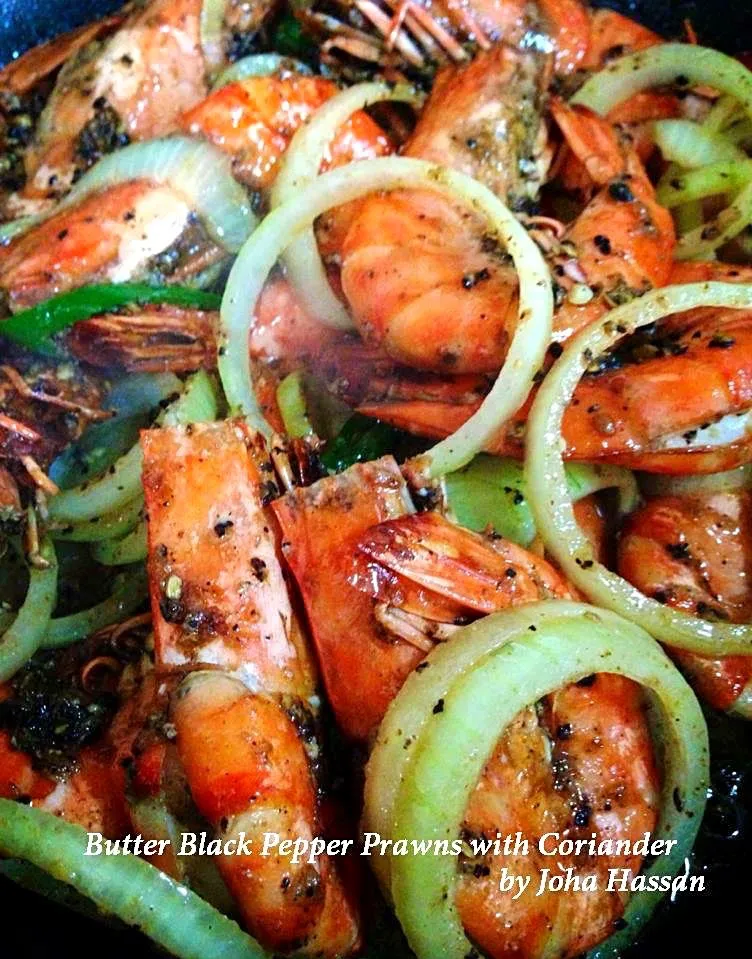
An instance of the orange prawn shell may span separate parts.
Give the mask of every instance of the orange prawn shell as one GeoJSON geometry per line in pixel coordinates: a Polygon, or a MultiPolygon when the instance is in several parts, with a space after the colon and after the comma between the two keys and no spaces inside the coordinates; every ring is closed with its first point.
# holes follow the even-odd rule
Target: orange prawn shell
{"type": "Polygon", "coordinates": [[[320,481],[312,488],[295,490],[272,504],[283,531],[283,549],[305,603],[328,697],[345,733],[354,739],[368,740],[408,673],[424,657],[422,652],[412,647],[378,639],[380,631],[373,619],[373,599],[349,585],[360,569],[355,558],[357,541],[364,531],[383,520],[403,515],[412,509],[399,468],[390,457],[371,463],[357,465],[346,473],[320,481]]]}
{"type": "MultiPolygon", "coordinates": [[[[749,492],[743,491],[682,497],[655,497],[627,518],[618,541],[618,567],[620,574],[644,593],[695,615],[714,614],[734,622],[749,622],[752,612],[748,534],[751,505],[749,492]]],[[[670,651],[705,701],[722,710],[730,710],[752,682],[752,656],[708,657],[677,650],[670,651]]]]}
{"type": "Polygon", "coordinates": [[[289,599],[277,553],[277,541],[272,514],[267,514],[263,496],[277,495],[272,470],[262,439],[237,420],[189,427],[146,431],[140,436],[144,457],[143,481],[149,524],[149,575],[155,631],[156,667],[162,672],[209,667],[244,673],[249,680],[281,692],[313,693],[312,668],[289,599]]]}
{"type": "Polygon", "coordinates": [[[251,852],[222,856],[217,863],[250,931],[275,952],[305,945],[306,950],[331,957],[349,953],[358,943],[357,915],[326,855],[296,863],[276,852],[262,856],[262,838],[274,832],[284,839],[311,841],[320,831],[317,790],[301,735],[280,704],[267,696],[252,694],[239,682],[219,673],[198,674],[181,687],[173,703],[178,749],[198,809],[215,827],[222,838],[242,838],[243,833],[253,837],[251,852]]]}
{"type": "MultiPolygon", "coordinates": [[[[202,135],[233,157],[236,176],[254,189],[269,188],[276,177],[281,159],[297,129],[307,121],[319,107],[339,91],[334,83],[321,77],[291,74],[247,78],[222,87],[183,115],[180,128],[191,135],[202,135]]],[[[360,159],[388,154],[393,150],[389,139],[372,119],[363,111],[358,111],[340,127],[328,148],[322,166],[322,170],[360,159]]]]}

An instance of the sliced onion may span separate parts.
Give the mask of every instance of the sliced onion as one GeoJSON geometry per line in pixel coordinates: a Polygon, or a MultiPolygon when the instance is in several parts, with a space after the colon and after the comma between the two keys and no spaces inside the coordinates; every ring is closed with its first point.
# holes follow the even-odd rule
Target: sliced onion
{"type": "Polygon", "coordinates": [[[604,116],[620,103],[641,91],[653,87],[679,83],[682,87],[704,85],[734,97],[747,114],[752,118],[752,73],[736,59],[713,49],[691,44],[664,43],[621,57],[590,76],[571,100],[572,104],[585,106],[604,116]]]}
{"type": "Polygon", "coordinates": [[[480,408],[457,432],[434,447],[422,458],[429,475],[439,476],[466,464],[494,436],[500,425],[518,410],[530,391],[535,373],[541,366],[551,337],[553,302],[550,275],[538,248],[507,207],[482,184],[456,171],[416,159],[391,157],[361,161],[327,173],[306,186],[296,198],[272,211],[245,244],[232,269],[222,303],[218,363],[223,385],[232,413],[245,413],[254,427],[269,436],[270,430],[263,417],[253,390],[248,343],[255,304],[267,276],[285,247],[324,211],[378,190],[411,189],[433,189],[467,204],[487,220],[490,230],[497,234],[515,262],[520,278],[520,318],[502,371],[480,408]]]}
{"type": "Polygon", "coordinates": [[[130,924],[152,938],[166,953],[181,959],[268,959],[268,954],[232,920],[220,913],[195,893],[141,858],[131,855],[85,855],[90,836],[81,825],[66,822],[52,813],[3,798],[0,802],[0,857],[26,860],[82,895],[88,897],[103,914],[116,917],[130,924]]]}
{"type": "Polygon", "coordinates": [[[726,128],[743,114],[735,97],[727,94],[717,99],[702,122],[703,128],[710,132],[720,131],[726,128]]]}
{"type": "Polygon", "coordinates": [[[662,179],[657,191],[657,198],[662,205],[673,208],[685,203],[728,192],[734,192],[752,181],[752,160],[746,159],[742,162],[723,162],[711,164],[700,169],[677,173],[670,177],[662,179]]]}
{"type": "Polygon", "coordinates": [[[211,75],[222,67],[225,60],[224,41],[225,17],[227,0],[203,0],[199,20],[199,30],[201,46],[208,74],[211,75]]]}
{"type": "Polygon", "coordinates": [[[752,179],[729,205],[711,221],[701,224],[679,238],[675,251],[675,257],[680,260],[695,259],[707,259],[719,248],[741,233],[752,221],[752,179]]]}
{"type": "MultiPolygon", "coordinates": [[[[670,856],[660,858],[646,869],[646,875],[676,875],[692,847],[702,817],[708,781],[708,749],[706,724],[693,692],[662,650],[643,630],[606,611],[576,603],[548,601],[497,613],[465,628],[426,657],[424,669],[409,676],[382,723],[366,774],[364,827],[384,837],[451,841],[459,836],[468,799],[499,736],[517,714],[546,695],[595,672],[619,673],[643,685],[649,693],[655,740],[663,758],[661,808],[654,837],[678,840],[670,856]]],[[[409,943],[419,959],[464,959],[473,949],[463,930],[454,899],[458,863],[449,856],[378,857],[373,860],[386,894],[392,898],[409,943]]],[[[661,894],[640,892],[631,898],[625,913],[627,927],[596,950],[600,956],[617,954],[645,923],[661,894]]]]}
{"type": "Polygon", "coordinates": [[[143,518],[144,502],[142,496],[138,496],[110,514],[95,517],[82,523],[51,529],[50,534],[53,540],[94,543],[105,540],[121,538],[132,532],[143,518]]]}
{"type": "Polygon", "coordinates": [[[675,476],[643,473],[640,478],[640,486],[648,496],[688,496],[748,489],[752,487],[752,464],[749,463],[735,469],[715,474],[675,476]]]}
{"type": "MultiPolygon", "coordinates": [[[[679,82],[681,86],[706,85],[735,98],[741,108],[752,118],[752,73],[737,60],[715,50],[690,44],[669,43],[655,46],[620,58],[591,76],[574,96],[570,102],[588,107],[603,116],[624,100],[646,88],[679,82]]],[[[678,259],[707,258],[717,249],[740,233],[752,220],[752,182],[730,206],[709,223],[698,226],[680,238],[675,255],[678,259]]],[[[689,121],[661,121],[665,123],[685,123],[689,121]]]]}
{"type": "Polygon", "coordinates": [[[201,218],[214,241],[230,252],[235,253],[254,228],[256,221],[245,192],[232,175],[230,158],[211,144],[181,136],[136,143],[104,157],[83,176],[53,212],[75,205],[91,193],[133,180],[145,180],[172,188],[184,195],[201,218]]]}
{"type": "Polygon", "coordinates": [[[303,75],[312,75],[311,69],[300,60],[272,52],[268,52],[245,57],[232,64],[224,70],[213,84],[212,92],[226,86],[250,77],[265,76],[270,76],[283,71],[303,75]]]}
{"type": "Polygon", "coordinates": [[[710,131],[701,124],[685,119],[667,119],[654,122],[653,127],[654,140],[666,160],[685,168],[694,169],[721,162],[746,161],[747,157],[741,149],[729,141],[722,133],[710,131]]]}
{"type": "Polygon", "coordinates": [[[7,681],[37,652],[47,629],[57,601],[58,565],[52,541],[44,540],[40,548],[40,554],[46,565],[42,567],[31,567],[29,571],[29,583],[25,599],[15,618],[0,636],[0,683],[7,681]]]}
{"type": "MultiPolygon", "coordinates": [[[[48,504],[49,518],[53,523],[67,525],[80,524],[122,509],[142,494],[141,474],[142,468],[141,446],[137,443],[121,457],[102,477],[74,488],[62,491],[50,499],[48,504]]],[[[202,371],[193,375],[187,382],[184,392],[164,412],[157,421],[161,425],[169,426],[182,423],[211,421],[217,417],[217,399],[210,377],[202,371]]]]}
{"type": "Polygon", "coordinates": [[[122,621],[134,612],[145,600],[148,594],[146,571],[143,564],[123,572],[116,580],[112,594],[102,602],[85,610],[49,621],[41,642],[42,649],[52,649],[66,647],[85,638],[106,627],[122,621]]]}
{"type": "Polygon", "coordinates": [[[105,566],[120,566],[144,561],[147,556],[147,527],[146,520],[142,519],[136,527],[121,539],[100,540],[92,545],[91,552],[94,559],[105,566]]]}
{"type": "Polygon", "coordinates": [[[742,145],[747,149],[752,143],[752,119],[745,117],[723,132],[729,141],[737,145],[742,145]]]}
{"type": "Polygon", "coordinates": [[[32,227],[43,220],[44,216],[37,214],[22,217],[5,223],[0,226],[0,247],[7,244],[15,237],[25,232],[32,227]]]}
{"type": "MultiPolygon", "coordinates": [[[[417,91],[406,85],[391,86],[374,82],[358,84],[341,92],[318,108],[309,122],[297,130],[284,156],[271,193],[272,208],[294,200],[301,190],[316,179],[325,155],[338,130],[357,111],[378,102],[391,101],[419,104],[422,98],[417,91]]],[[[287,273],[308,313],[325,325],[340,329],[351,329],[354,325],[345,307],[332,291],[318,249],[312,225],[290,244],[283,258],[287,273]]]]}
{"type": "MultiPolygon", "coordinates": [[[[526,548],[534,541],[537,531],[527,499],[522,463],[511,458],[479,454],[470,464],[446,476],[444,480],[446,502],[457,522],[465,527],[481,532],[491,527],[498,534],[526,548]]],[[[639,500],[639,493],[633,472],[608,464],[569,463],[566,468],[568,485],[574,502],[601,490],[617,489],[619,498],[619,513],[624,515],[634,510],[639,500]]]]}
{"type": "Polygon", "coordinates": [[[709,622],[659,603],[641,593],[625,580],[600,563],[591,544],[576,522],[562,458],[562,418],[580,379],[591,362],[623,337],[648,324],[659,321],[672,314],[699,307],[752,309],[752,285],[709,282],[667,287],[652,291],[613,311],[572,338],[544,380],[533,405],[527,426],[525,472],[529,501],[537,524],[546,546],[566,575],[592,602],[618,613],[641,626],[663,643],[693,652],[716,657],[752,653],[752,629],[749,625],[709,622]]]}
{"type": "Polygon", "coordinates": [[[276,402],[283,422],[286,436],[294,439],[313,434],[314,430],[308,414],[303,375],[302,371],[298,370],[290,374],[281,381],[276,392],[276,402]]]}

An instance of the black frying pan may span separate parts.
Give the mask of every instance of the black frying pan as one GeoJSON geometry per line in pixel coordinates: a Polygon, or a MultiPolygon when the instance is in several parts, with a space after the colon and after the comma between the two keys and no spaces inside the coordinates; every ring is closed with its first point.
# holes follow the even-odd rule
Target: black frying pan
{"type": "MultiPolygon", "coordinates": [[[[688,895],[659,911],[642,940],[630,949],[628,959],[708,959],[723,959],[738,951],[741,958],[752,954],[749,911],[752,856],[752,725],[709,716],[715,799],[710,802],[703,832],[697,847],[698,865],[706,874],[708,891],[702,895],[688,895]]],[[[146,940],[134,933],[117,931],[81,917],[0,879],[0,959],[156,959],[157,953],[146,940]]],[[[690,19],[701,43],[730,52],[752,50],[752,0],[594,0],[594,6],[609,6],[634,18],[669,38],[684,38],[683,21],[690,19]]],[[[118,8],[123,0],[0,0],[0,66],[30,47],[118,8]]]]}

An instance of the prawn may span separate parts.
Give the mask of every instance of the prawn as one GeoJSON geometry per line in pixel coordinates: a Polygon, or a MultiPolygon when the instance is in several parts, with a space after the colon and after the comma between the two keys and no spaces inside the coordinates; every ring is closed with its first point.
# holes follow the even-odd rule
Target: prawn
{"type": "Polygon", "coordinates": [[[97,281],[121,282],[136,278],[186,280],[221,261],[226,254],[210,237],[183,194],[168,185],[155,185],[144,180],[135,180],[116,185],[88,195],[74,205],[61,209],[0,248],[0,287],[12,312],[32,306],[62,292],[97,281]]]}
{"type": "MultiPolygon", "coordinates": [[[[549,596],[570,597],[569,586],[545,560],[506,541],[486,538],[454,525],[435,512],[415,514],[397,463],[387,457],[288,493],[272,504],[283,530],[285,555],[301,590],[335,716],[347,736],[367,743],[373,736],[392,696],[436,642],[451,642],[458,625],[490,612],[549,596]]],[[[635,837],[655,826],[658,803],[658,779],[639,687],[620,677],[599,674],[550,695],[538,710],[533,705],[517,716],[500,738],[469,801],[460,833],[469,845],[459,861],[458,912],[469,935],[490,956],[539,956],[555,942],[558,955],[574,956],[605,938],[624,909],[622,897],[604,892],[593,893],[528,895],[514,902],[500,890],[497,876],[502,865],[529,876],[535,892],[544,860],[527,856],[513,859],[470,853],[470,840],[519,832],[532,839],[552,829],[568,829],[573,836],[597,833],[615,838],[635,837]]],[[[583,875],[612,867],[639,868],[639,860],[599,860],[596,866],[560,857],[561,869],[571,865],[583,875]]]]}
{"type": "Polygon", "coordinates": [[[0,202],[3,213],[13,217],[13,205],[19,205],[15,193],[24,187],[26,180],[25,151],[33,139],[40,115],[54,85],[55,75],[62,65],[91,43],[113,31],[123,20],[122,15],[117,15],[81,27],[34,48],[4,67],[0,73],[0,187],[3,191],[0,202]]]}
{"type": "MultiPolygon", "coordinates": [[[[752,497],[748,491],[725,492],[651,498],[645,505],[627,518],[618,542],[618,571],[643,593],[671,606],[704,618],[747,623],[752,613],[752,594],[749,587],[750,567],[749,521],[752,497]]],[[[704,699],[716,708],[748,716],[752,679],[752,656],[732,656],[716,659],[673,649],[672,654],[704,699]]]]}
{"type": "Polygon", "coordinates": [[[67,347],[77,358],[94,367],[109,369],[115,368],[133,372],[192,372],[200,369],[211,370],[216,366],[216,332],[219,317],[213,312],[161,304],[126,314],[105,314],[74,324],[66,340],[67,347]]]}
{"type": "MultiPolygon", "coordinates": [[[[192,136],[202,136],[233,157],[233,170],[237,179],[255,190],[269,189],[276,176],[280,160],[296,130],[325,102],[337,93],[337,87],[333,82],[322,77],[301,75],[286,70],[270,76],[251,77],[221,88],[187,112],[181,117],[181,129],[192,136]]],[[[393,149],[389,139],[375,122],[363,111],[357,111],[338,131],[329,147],[322,166],[324,170],[360,159],[388,154],[393,149]]]]}
{"type": "Polygon", "coordinates": [[[430,3],[422,0],[340,0],[319,10],[321,4],[305,0],[293,7],[303,26],[321,40],[321,61],[333,72],[352,78],[378,69],[393,79],[407,76],[430,77],[436,66],[466,62],[475,52],[488,50],[496,42],[519,48],[535,39],[539,47],[555,48],[557,70],[563,75],[573,72],[584,59],[589,42],[590,26],[588,11],[579,0],[542,0],[534,4],[513,0],[502,3],[477,2],[461,5],[445,0],[430,3]]]}
{"type": "Polygon", "coordinates": [[[75,368],[63,372],[55,365],[36,362],[26,355],[10,350],[0,365],[0,469],[4,499],[11,516],[20,508],[17,481],[26,486],[37,486],[45,492],[57,492],[44,472],[58,453],[80,437],[88,424],[111,416],[102,407],[103,395],[101,385],[89,374],[75,368]]]}
{"type": "MultiPolygon", "coordinates": [[[[715,472],[733,468],[749,460],[752,453],[748,430],[749,411],[752,405],[749,383],[752,329],[749,315],[742,311],[702,311],[695,315],[676,317],[660,335],[647,342],[639,340],[625,353],[616,353],[581,381],[563,417],[564,455],[572,460],[607,461],[629,467],[664,473],[715,472]]],[[[457,404],[425,400],[365,403],[362,412],[426,436],[446,436],[461,425],[480,404],[462,399],[457,404]]],[[[489,444],[489,453],[522,456],[528,402],[489,444]]]]}
{"type": "MultiPolygon", "coordinates": [[[[200,38],[201,0],[152,0],[136,7],[108,39],[94,40],[77,52],[63,67],[38,122],[35,134],[24,155],[25,185],[16,198],[14,214],[43,212],[54,201],[65,195],[74,181],[101,157],[131,142],[157,138],[176,132],[181,114],[206,96],[208,67],[200,38]]],[[[272,4],[254,4],[255,15],[247,26],[255,30],[272,4]]]]}
{"type": "MultiPolygon", "coordinates": [[[[511,337],[509,327],[515,321],[516,277],[504,254],[488,236],[484,222],[446,199],[424,191],[400,191],[364,200],[346,235],[341,252],[341,285],[354,320],[367,343],[380,346],[395,359],[415,368],[464,373],[498,370],[511,337]]],[[[403,151],[405,155],[441,162],[476,177],[513,203],[523,203],[536,195],[546,165],[544,129],[540,104],[546,81],[545,58],[532,52],[520,53],[500,44],[478,55],[469,64],[446,68],[437,76],[431,94],[403,151]]]]}
{"type": "MultiPolygon", "coordinates": [[[[395,360],[412,367],[446,373],[492,373],[502,365],[517,316],[518,280],[503,251],[494,247],[484,223],[447,200],[428,193],[402,191],[367,199],[345,237],[341,254],[341,284],[355,322],[367,342],[380,346],[395,360]]],[[[570,149],[584,167],[596,192],[570,226],[557,228],[558,235],[536,229],[534,216],[529,223],[553,266],[557,296],[555,339],[564,339],[623,299],[668,282],[675,238],[671,215],[655,201],[654,191],[633,148],[607,121],[554,100],[550,107],[570,149]],[[588,305],[582,306],[571,291],[575,285],[588,290],[588,305]]],[[[467,66],[448,68],[438,79],[403,153],[447,164],[479,179],[517,210],[536,200],[549,163],[540,98],[544,75],[533,58],[500,46],[478,56],[467,66]],[[510,130],[499,146],[499,130],[510,130]]]]}
{"type": "MultiPolygon", "coordinates": [[[[149,518],[149,574],[155,635],[155,670],[178,683],[169,708],[176,733],[177,752],[195,806],[223,840],[251,837],[252,849],[218,857],[217,866],[248,928],[268,949],[335,956],[347,954],[358,945],[358,921],[341,879],[326,855],[316,855],[297,863],[285,855],[262,856],[263,834],[275,832],[284,837],[316,838],[324,827],[320,798],[320,752],[313,667],[282,575],[274,519],[266,505],[277,492],[273,470],[263,439],[239,422],[227,422],[148,431],[143,434],[145,500],[149,518]]],[[[156,752],[156,770],[165,754],[156,752]]]]}

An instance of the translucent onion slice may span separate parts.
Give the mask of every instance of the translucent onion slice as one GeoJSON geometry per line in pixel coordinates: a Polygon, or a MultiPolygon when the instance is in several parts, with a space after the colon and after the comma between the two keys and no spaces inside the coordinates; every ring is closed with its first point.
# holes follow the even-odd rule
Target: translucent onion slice
{"type": "Polygon", "coordinates": [[[138,496],[122,507],[108,514],[100,516],[76,525],[70,525],[59,528],[51,528],[50,533],[53,540],[95,543],[101,541],[122,538],[132,532],[143,518],[144,504],[143,496],[138,496]]]}
{"type": "MultiPolygon", "coordinates": [[[[494,614],[468,627],[428,655],[426,668],[409,676],[382,723],[366,775],[365,828],[392,839],[450,840],[458,838],[468,799],[497,740],[518,712],[551,692],[595,672],[619,673],[644,686],[648,694],[654,737],[663,765],[661,806],[654,838],[678,840],[671,855],[658,859],[644,871],[646,875],[676,875],[690,851],[702,818],[708,781],[707,731],[701,709],[690,687],[656,643],[643,630],[606,611],[576,603],[549,601],[494,614]],[[433,709],[442,700],[442,711],[433,709]]],[[[420,959],[462,959],[472,952],[453,900],[458,862],[449,856],[374,857],[410,945],[420,959]]],[[[648,919],[661,893],[633,894],[625,912],[626,928],[598,948],[598,956],[617,954],[648,919]]]]}
{"type": "Polygon", "coordinates": [[[89,837],[82,826],[64,821],[51,813],[7,799],[0,799],[0,855],[28,861],[91,900],[105,914],[114,916],[144,932],[168,953],[181,959],[268,959],[268,954],[232,920],[223,915],[193,892],[141,858],[131,855],[85,855],[89,837]]]}
{"type": "Polygon", "coordinates": [[[708,130],[701,124],[685,119],[669,119],[653,122],[653,134],[654,140],[666,160],[685,168],[694,169],[721,162],[745,162],[747,158],[744,152],[721,133],[708,130]]]}
{"type": "Polygon", "coordinates": [[[41,215],[28,215],[0,225],[0,246],[8,244],[14,237],[23,233],[43,219],[41,215]]]}
{"type": "Polygon", "coordinates": [[[709,259],[715,251],[741,233],[752,221],[752,180],[750,180],[729,206],[724,209],[710,221],[701,224],[681,236],[676,244],[675,257],[680,260],[695,259],[709,259]]]}
{"type": "Polygon", "coordinates": [[[123,572],[116,580],[112,594],[102,602],[85,610],[48,621],[40,646],[45,649],[51,649],[65,647],[83,639],[103,628],[122,621],[135,611],[146,599],[148,593],[146,571],[143,564],[123,572]]]}
{"type": "Polygon", "coordinates": [[[219,75],[212,88],[213,92],[232,83],[238,82],[250,77],[267,76],[283,71],[305,75],[311,75],[311,68],[299,60],[276,53],[270,52],[247,56],[230,65],[219,75]]]}
{"type": "Polygon", "coordinates": [[[91,550],[92,555],[95,560],[105,566],[121,566],[144,561],[147,556],[147,527],[146,520],[142,519],[136,527],[120,539],[111,539],[98,541],[92,545],[91,550]]]}
{"type": "Polygon", "coordinates": [[[707,115],[702,121],[702,125],[704,129],[710,132],[714,132],[723,130],[743,114],[735,97],[726,94],[726,95],[719,97],[710,109],[707,115]]]}
{"type": "MultiPolygon", "coordinates": [[[[646,88],[675,83],[683,86],[706,85],[735,98],[741,108],[752,118],[752,73],[735,59],[712,49],[688,44],[670,43],[663,44],[622,57],[591,76],[574,96],[570,102],[588,107],[603,115],[625,99],[646,88]]],[[[676,252],[678,259],[707,258],[718,248],[740,233],[752,220],[752,182],[730,206],[709,223],[697,226],[680,238],[676,252]]],[[[688,123],[688,121],[662,121],[673,123],[688,123]]]]}
{"type": "Polygon", "coordinates": [[[669,178],[664,178],[657,190],[657,197],[660,203],[671,208],[710,196],[736,191],[752,181],[752,160],[746,159],[741,162],[723,162],[710,164],[700,169],[677,173],[669,178]]]}
{"type": "Polygon", "coordinates": [[[225,61],[224,41],[225,15],[227,0],[203,0],[199,20],[199,31],[201,46],[206,66],[206,71],[210,76],[220,69],[225,61]]]}
{"type": "Polygon", "coordinates": [[[254,427],[269,436],[271,431],[262,414],[253,390],[248,342],[255,304],[270,270],[288,244],[326,210],[379,190],[410,189],[432,189],[465,203],[488,221],[490,231],[496,234],[513,259],[520,278],[519,320],[504,366],[480,409],[457,431],[421,458],[429,475],[439,476],[465,465],[493,437],[500,425],[519,409],[530,391],[535,373],[541,366],[551,337],[553,305],[551,281],[549,271],[537,246],[507,207],[482,184],[456,171],[416,159],[389,157],[358,162],[322,175],[303,189],[295,199],[273,210],[245,244],[232,268],[222,303],[218,367],[231,412],[245,414],[254,427]]]}
{"type": "MultiPolygon", "coordinates": [[[[142,494],[141,474],[142,470],[142,455],[140,446],[137,442],[130,450],[117,460],[115,464],[102,476],[92,481],[62,492],[51,498],[48,505],[49,518],[54,524],[77,525],[121,510],[142,494]]],[[[187,382],[183,393],[161,415],[157,421],[159,425],[169,426],[183,423],[212,421],[217,415],[217,398],[211,378],[202,371],[193,375],[187,382]]]]}
{"type": "MultiPolygon", "coordinates": [[[[411,87],[404,85],[391,86],[376,82],[358,84],[341,92],[318,108],[309,122],[297,130],[284,156],[271,193],[271,206],[275,207],[295,199],[303,188],[316,179],[325,155],[339,128],[357,111],[378,102],[389,101],[405,102],[417,105],[421,102],[421,95],[411,87]]],[[[283,258],[287,273],[308,313],[325,325],[340,329],[351,329],[354,325],[345,307],[332,291],[318,249],[312,225],[290,244],[283,258]]]]}
{"type": "Polygon", "coordinates": [[[548,549],[569,579],[579,587],[592,602],[618,613],[641,626],[662,642],[686,650],[715,657],[752,653],[752,626],[706,621],[659,603],[641,593],[625,580],[599,563],[592,546],[576,522],[562,458],[562,418],[580,379],[591,362],[623,337],[648,324],[658,322],[669,315],[698,307],[752,308],[752,285],[709,282],[668,287],[652,291],[613,311],[572,338],[544,380],[533,405],[527,426],[525,472],[529,502],[539,530],[548,549]]]}
{"type": "Polygon", "coordinates": [[[665,43],[616,59],[589,78],[571,100],[572,104],[585,106],[604,116],[616,106],[636,93],[652,87],[678,83],[681,87],[705,85],[733,97],[748,115],[752,118],[752,73],[737,60],[716,50],[696,45],[677,43],[665,43]]]}
{"type": "Polygon", "coordinates": [[[104,157],[89,170],[50,214],[24,218],[14,235],[24,232],[53,214],[78,203],[91,193],[129,181],[143,180],[173,188],[183,194],[201,218],[213,240],[229,252],[236,252],[257,224],[246,193],[232,175],[230,158],[211,144],[181,136],[132,144],[104,157]]]}
{"type": "Polygon", "coordinates": [[[54,547],[51,541],[45,539],[40,548],[40,554],[46,565],[45,567],[31,567],[29,571],[29,585],[25,599],[13,621],[0,636],[0,684],[13,676],[36,652],[42,642],[57,601],[57,590],[58,568],[54,547]]]}
{"type": "MultiPolygon", "coordinates": [[[[444,484],[447,505],[459,524],[479,532],[492,527],[496,533],[526,548],[534,541],[537,531],[527,499],[522,462],[509,458],[480,454],[469,464],[445,477],[444,484]]],[[[639,500],[639,492],[634,475],[631,471],[607,464],[568,463],[566,469],[568,486],[574,502],[601,490],[613,488],[618,491],[619,513],[623,515],[634,510],[639,500]]]]}
{"type": "Polygon", "coordinates": [[[296,439],[314,433],[314,429],[308,415],[303,373],[299,369],[286,377],[280,382],[276,392],[276,401],[283,423],[286,435],[292,439],[296,439]]]}
{"type": "Polygon", "coordinates": [[[686,496],[748,489],[752,487],[752,462],[735,469],[715,474],[674,476],[658,474],[643,474],[640,479],[640,486],[649,496],[686,496]]]}

